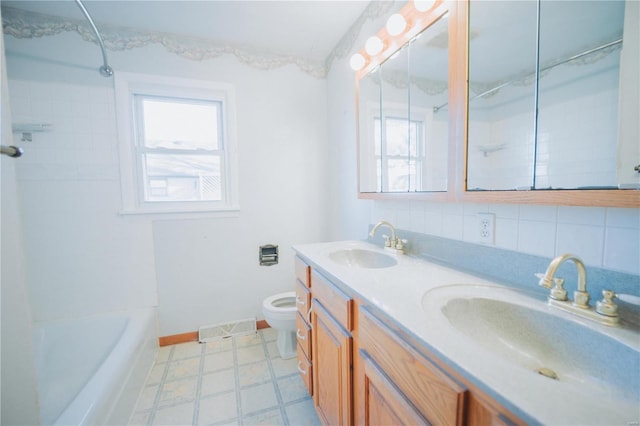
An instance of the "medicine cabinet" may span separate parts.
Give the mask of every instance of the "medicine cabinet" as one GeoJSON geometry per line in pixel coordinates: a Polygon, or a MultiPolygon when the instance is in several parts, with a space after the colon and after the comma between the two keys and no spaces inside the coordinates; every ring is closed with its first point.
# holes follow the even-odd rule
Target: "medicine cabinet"
{"type": "Polygon", "coordinates": [[[361,53],[369,60],[356,74],[359,198],[424,199],[484,202],[640,207],[640,173],[634,169],[640,164],[638,92],[639,2],[608,0],[585,1],[525,0],[517,2],[471,1],[408,2],[400,11],[409,27],[403,35],[391,36],[385,27],[376,35],[384,42],[380,54],[361,53]],[[423,3],[430,3],[429,9],[418,10],[423,3]]]}
{"type": "Polygon", "coordinates": [[[464,199],[564,204],[638,206],[640,199],[640,175],[634,169],[640,162],[640,144],[638,138],[638,3],[633,1],[540,1],[503,2],[470,1],[468,5],[468,110],[464,199]]]}
{"type": "Polygon", "coordinates": [[[455,168],[451,163],[454,159],[451,141],[452,111],[446,106],[452,102],[451,79],[455,77],[451,61],[462,63],[460,55],[455,55],[456,49],[451,49],[451,43],[456,40],[454,20],[458,18],[456,2],[432,2],[430,10],[420,11],[414,8],[413,3],[408,3],[400,12],[411,27],[406,33],[394,38],[384,28],[378,35],[387,48],[379,56],[373,57],[368,66],[357,74],[357,81],[359,192],[361,198],[395,198],[409,194],[423,198],[446,199],[454,179],[452,173],[455,168]]]}

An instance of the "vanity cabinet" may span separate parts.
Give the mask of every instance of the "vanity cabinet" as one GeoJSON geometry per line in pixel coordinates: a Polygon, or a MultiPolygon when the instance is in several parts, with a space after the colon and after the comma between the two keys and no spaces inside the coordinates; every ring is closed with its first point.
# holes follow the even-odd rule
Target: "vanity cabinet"
{"type": "Polygon", "coordinates": [[[352,296],[347,288],[334,284],[321,272],[307,265],[296,257],[297,296],[300,301],[298,307],[298,367],[311,395],[319,418],[326,425],[389,425],[412,424],[461,425],[525,425],[520,419],[487,395],[428,350],[423,343],[399,329],[393,320],[366,301],[352,296]],[[311,307],[304,299],[307,295],[311,301],[311,307]]]}
{"type": "Polygon", "coordinates": [[[352,327],[353,300],[316,271],[312,269],[311,278],[313,293],[313,297],[311,317],[312,333],[313,383],[313,396],[316,410],[322,422],[326,425],[348,425],[353,424],[352,393],[352,357],[353,337],[351,333],[352,327]]]}
{"type": "Polygon", "coordinates": [[[310,272],[311,268],[300,258],[296,257],[294,261],[296,280],[296,304],[297,308],[296,319],[297,354],[298,368],[304,383],[310,395],[313,395],[313,377],[311,329],[309,316],[311,303],[310,276],[310,272]]]}
{"type": "Polygon", "coordinates": [[[452,379],[425,357],[403,341],[365,309],[359,310],[358,339],[359,348],[357,362],[362,363],[358,370],[358,386],[362,387],[356,404],[358,408],[358,424],[374,425],[383,424],[420,424],[463,425],[464,407],[468,391],[466,387],[452,379]]]}
{"type": "Polygon", "coordinates": [[[358,352],[355,363],[355,424],[371,425],[390,424],[423,424],[479,426],[490,425],[525,425],[522,421],[450,368],[418,342],[393,327],[389,321],[373,313],[370,309],[363,305],[358,312],[357,318],[358,352]]]}

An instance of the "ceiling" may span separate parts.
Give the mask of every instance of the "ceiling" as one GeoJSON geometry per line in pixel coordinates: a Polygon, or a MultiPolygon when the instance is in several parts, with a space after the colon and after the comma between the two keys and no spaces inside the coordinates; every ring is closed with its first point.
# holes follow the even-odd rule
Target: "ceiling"
{"type": "MultiPolygon", "coordinates": [[[[195,1],[185,0],[84,0],[84,4],[100,30],[101,25],[117,26],[203,38],[238,46],[256,48],[271,52],[304,57],[316,60],[325,60],[369,4],[366,0],[259,1],[237,0],[226,1],[208,0],[195,1]]],[[[50,0],[46,1],[18,0],[7,1],[1,0],[2,6],[73,19],[84,19],[82,12],[74,0],[50,0]]]]}

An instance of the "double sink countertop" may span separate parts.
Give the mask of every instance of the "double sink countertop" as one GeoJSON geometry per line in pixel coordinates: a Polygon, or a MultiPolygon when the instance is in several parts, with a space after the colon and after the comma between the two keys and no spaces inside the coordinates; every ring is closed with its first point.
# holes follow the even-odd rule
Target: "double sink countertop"
{"type": "MultiPolygon", "coordinates": [[[[640,373],[640,335],[635,329],[607,327],[548,306],[540,292],[517,289],[417,257],[406,255],[394,255],[373,244],[363,241],[339,241],[335,242],[294,245],[293,250],[310,265],[339,285],[349,289],[359,298],[375,306],[387,315],[399,326],[424,343],[426,347],[441,356],[443,361],[528,423],[559,424],[637,424],[640,420],[640,373]],[[509,354],[496,352],[482,342],[483,337],[470,334],[475,332],[454,327],[442,308],[447,301],[447,292],[464,297],[466,289],[472,294],[468,297],[500,300],[507,304],[517,304],[544,317],[579,331],[578,336],[584,331],[598,337],[596,342],[582,341],[577,344],[584,346],[579,352],[570,354],[565,361],[572,370],[565,381],[561,373],[558,381],[544,376],[534,370],[523,368],[522,362],[514,362],[509,354]],[[390,256],[397,260],[394,265],[375,268],[362,267],[332,260],[332,253],[363,250],[390,256]],[[595,366],[601,370],[593,376],[590,371],[581,371],[580,357],[593,349],[592,344],[599,344],[601,338],[614,342],[612,355],[608,365],[595,366]],[[609,370],[616,376],[629,377],[630,385],[620,390],[608,383],[598,386],[609,370]],[[633,365],[616,365],[616,348],[621,348],[633,365]]],[[[535,358],[535,354],[520,353],[512,352],[522,359],[535,358]]],[[[554,330],[549,330],[549,347],[554,345],[554,330]]],[[[532,290],[536,289],[537,281],[532,277],[532,290]]]]}

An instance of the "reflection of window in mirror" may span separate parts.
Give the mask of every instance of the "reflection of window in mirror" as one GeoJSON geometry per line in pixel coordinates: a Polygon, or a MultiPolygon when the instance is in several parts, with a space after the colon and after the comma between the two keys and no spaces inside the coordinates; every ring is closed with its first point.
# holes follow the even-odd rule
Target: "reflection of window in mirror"
{"type": "Polygon", "coordinates": [[[408,119],[400,115],[396,116],[389,112],[382,122],[379,116],[374,118],[374,128],[380,130],[375,133],[374,141],[376,157],[377,171],[385,170],[387,174],[377,177],[380,185],[376,190],[387,192],[399,192],[416,191],[423,179],[425,152],[425,138],[426,116],[420,117],[415,113],[408,119]]]}

